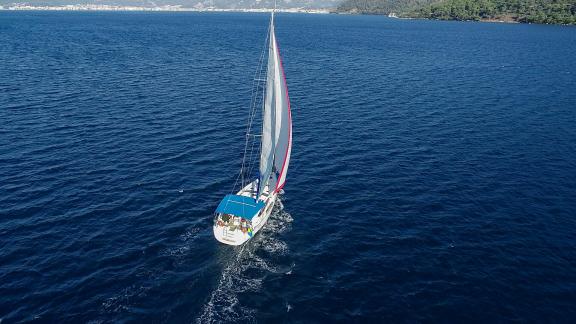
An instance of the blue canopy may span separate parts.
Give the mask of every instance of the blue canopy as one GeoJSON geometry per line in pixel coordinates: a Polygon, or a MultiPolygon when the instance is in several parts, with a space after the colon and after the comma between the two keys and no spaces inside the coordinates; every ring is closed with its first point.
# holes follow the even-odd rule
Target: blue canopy
{"type": "Polygon", "coordinates": [[[244,218],[248,220],[252,220],[265,205],[263,201],[257,201],[253,198],[244,196],[234,195],[226,195],[223,199],[218,206],[216,210],[217,213],[231,214],[235,216],[244,218]]]}

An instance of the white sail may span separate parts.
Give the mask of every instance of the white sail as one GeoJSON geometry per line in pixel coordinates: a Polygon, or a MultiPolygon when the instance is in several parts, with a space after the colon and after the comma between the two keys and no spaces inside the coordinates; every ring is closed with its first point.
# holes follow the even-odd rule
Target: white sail
{"type": "Polygon", "coordinates": [[[273,20],[273,15],[270,26],[269,48],[267,72],[266,90],[266,94],[264,102],[263,115],[263,123],[261,143],[260,168],[259,169],[260,176],[259,180],[258,193],[261,193],[267,185],[273,170],[274,162],[273,164],[275,143],[275,99],[274,83],[275,77],[275,45],[274,47],[275,40],[273,20]]]}
{"type": "Polygon", "coordinates": [[[286,178],[290,158],[292,143],[292,126],[290,105],[284,72],[274,30],[274,15],[272,14],[270,29],[269,50],[267,72],[266,95],[264,103],[262,144],[261,148],[260,167],[260,179],[258,192],[262,192],[269,183],[271,190],[278,191],[283,188],[286,178]]]}
{"type": "Polygon", "coordinates": [[[275,59],[276,63],[275,94],[276,107],[275,120],[275,141],[274,166],[276,178],[276,183],[275,190],[278,191],[283,188],[285,182],[290,159],[292,144],[292,125],[290,104],[284,71],[276,39],[274,44],[276,56],[275,59]]]}

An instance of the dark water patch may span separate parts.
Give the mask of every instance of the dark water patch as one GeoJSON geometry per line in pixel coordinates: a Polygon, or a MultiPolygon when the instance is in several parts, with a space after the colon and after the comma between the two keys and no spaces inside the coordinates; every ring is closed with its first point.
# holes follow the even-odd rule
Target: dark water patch
{"type": "Polygon", "coordinates": [[[576,70],[572,63],[576,40],[573,28],[543,26],[410,21],[374,17],[323,15],[278,15],[277,32],[292,99],[294,126],[294,149],[283,205],[250,244],[233,249],[216,243],[211,234],[212,212],[222,196],[230,192],[239,169],[252,80],[269,18],[264,14],[2,12],[0,44],[0,320],[48,322],[331,322],[438,322],[569,321],[574,318],[576,253],[572,247],[576,232],[576,127],[576,70]]]}

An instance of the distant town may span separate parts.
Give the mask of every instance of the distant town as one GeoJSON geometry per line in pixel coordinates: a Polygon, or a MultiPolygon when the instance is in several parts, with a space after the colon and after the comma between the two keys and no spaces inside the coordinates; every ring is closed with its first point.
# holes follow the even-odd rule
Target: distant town
{"type": "MultiPolygon", "coordinates": [[[[130,6],[101,5],[91,4],[82,4],[55,6],[37,6],[26,4],[15,4],[8,6],[0,6],[0,10],[35,10],[58,11],[171,11],[194,12],[269,12],[273,10],[267,8],[247,9],[225,9],[210,7],[188,8],[183,7],[180,5],[170,5],[150,7],[130,6]]],[[[280,12],[295,13],[327,14],[330,10],[320,9],[296,8],[290,8],[286,9],[276,9],[280,12]]]]}

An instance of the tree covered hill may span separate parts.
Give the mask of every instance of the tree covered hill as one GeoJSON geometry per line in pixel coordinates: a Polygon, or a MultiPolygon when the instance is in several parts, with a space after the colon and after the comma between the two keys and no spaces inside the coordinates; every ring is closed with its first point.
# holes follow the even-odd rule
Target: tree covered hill
{"type": "Polygon", "coordinates": [[[507,20],[530,23],[567,24],[576,24],[576,0],[446,0],[426,6],[422,6],[416,10],[407,13],[406,16],[449,20],[507,20]]]}
{"type": "Polygon", "coordinates": [[[423,6],[439,1],[437,0],[343,0],[335,11],[340,12],[368,14],[387,14],[392,13],[407,12],[413,9],[422,8],[423,6]]]}
{"type": "Polygon", "coordinates": [[[339,12],[376,14],[387,14],[393,11],[402,17],[424,18],[448,20],[501,20],[531,23],[566,24],[576,24],[576,0],[428,0],[344,0],[338,8],[339,12]]]}

